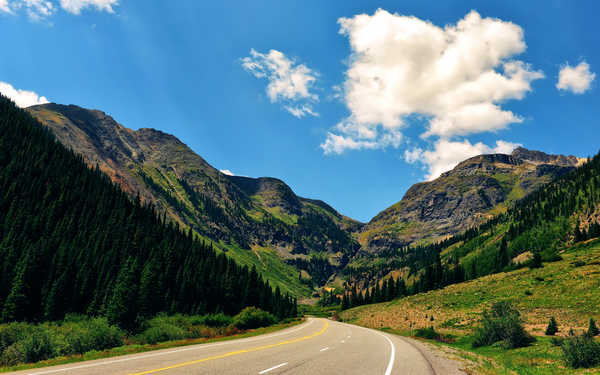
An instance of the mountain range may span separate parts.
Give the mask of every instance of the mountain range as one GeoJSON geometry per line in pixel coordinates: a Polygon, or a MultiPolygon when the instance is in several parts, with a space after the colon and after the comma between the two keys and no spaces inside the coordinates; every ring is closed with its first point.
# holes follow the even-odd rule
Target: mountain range
{"type": "Polygon", "coordinates": [[[464,161],[435,180],[413,185],[399,202],[384,210],[367,223],[362,223],[342,215],[325,202],[297,196],[289,186],[279,179],[268,177],[254,178],[228,175],[221,173],[174,136],[152,129],[130,130],[103,112],[70,105],[61,105],[52,103],[26,108],[30,113],[53,132],[60,142],[82,156],[89,166],[97,166],[125,191],[143,201],[152,203],[160,214],[214,243],[216,248],[226,252],[240,263],[256,266],[263,275],[284,290],[300,295],[309,295],[313,286],[321,286],[332,281],[353,259],[365,253],[376,256],[383,250],[435,242],[461,232],[505,211],[510,204],[526,196],[541,186],[581,165],[585,160],[572,156],[554,155],[518,148],[510,154],[480,155],[464,161]]]}

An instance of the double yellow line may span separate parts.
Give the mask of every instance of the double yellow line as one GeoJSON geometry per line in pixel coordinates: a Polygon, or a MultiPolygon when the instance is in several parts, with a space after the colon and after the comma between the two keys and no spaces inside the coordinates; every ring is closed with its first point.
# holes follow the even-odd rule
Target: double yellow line
{"type": "Polygon", "coordinates": [[[302,337],[296,339],[288,340],[273,344],[261,346],[253,348],[229,352],[224,354],[204,358],[192,361],[184,362],[162,368],[154,369],[136,373],[128,374],[131,375],[141,375],[150,374],[158,372],[192,365],[213,360],[230,357],[236,355],[258,351],[289,344],[295,343],[313,338],[322,334],[328,329],[329,322],[325,322],[324,327],[319,331],[311,335],[302,337]]]}

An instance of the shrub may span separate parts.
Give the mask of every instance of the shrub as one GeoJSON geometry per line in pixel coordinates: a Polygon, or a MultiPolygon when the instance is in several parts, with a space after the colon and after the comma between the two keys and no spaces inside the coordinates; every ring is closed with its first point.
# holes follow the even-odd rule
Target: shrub
{"type": "Polygon", "coordinates": [[[12,323],[4,325],[0,328],[0,344],[2,349],[2,353],[0,357],[0,363],[6,366],[15,365],[19,363],[31,362],[35,362],[53,357],[58,352],[55,335],[50,332],[47,327],[34,325],[25,323],[12,323]]]}
{"type": "Polygon", "coordinates": [[[141,333],[138,337],[139,341],[143,343],[154,344],[161,342],[174,340],[178,340],[186,338],[186,331],[181,328],[171,324],[161,324],[159,325],[155,325],[147,329],[141,333]]]}
{"type": "Polygon", "coordinates": [[[55,352],[51,334],[48,330],[42,327],[36,327],[33,333],[29,335],[23,340],[17,343],[17,347],[21,350],[24,358],[24,362],[30,363],[32,362],[36,362],[53,357],[55,352]]]}
{"type": "Polygon", "coordinates": [[[595,342],[593,338],[585,335],[570,338],[564,341],[562,348],[565,361],[567,365],[573,368],[579,368],[581,367],[586,368],[595,366],[600,364],[600,343],[595,342]]]}
{"type": "Polygon", "coordinates": [[[65,335],[65,340],[67,345],[66,354],[82,354],[92,350],[97,350],[99,351],[123,345],[123,341],[124,333],[116,326],[109,325],[106,318],[94,318],[94,319],[83,321],[73,324],[66,325],[71,329],[65,335]]]}
{"type": "Polygon", "coordinates": [[[551,317],[545,332],[545,335],[552,336],[554,336],[558,331],[558,326],[556,321],[554,317],[551,317]]]}
{"type": "Polygon", "coordinates": [[[491,345],[497,342],[502,342],[502,346],[507,349],[516,348],[526,346],[534,341],[533,337],[526,332],[522,324],[519,312],[506,302],[498,302],[493,304],[489,311],[484,311],[480,327],[477,327],[474,332],[472,346],[477,347],[491,345]]]}
{"type": "Polygon", "coordinates": [[[438,340],[440,339],[440,335],[439,333],[435,331],[434,327],[430,327],[428,328],[421,328],[417,329],[414,333],[414,336],[417,337],[433,340],[438,340]]]}
{"type": "Polygon", "coordinates": [[[33,326],[29,324],[20,322],[21,323],[14,322],[0,326],[0,353],[10,347],[17,342],[22,340],[32,332],[33,326]]]}
{"type": "Polygon", "coordinates": [[[202,321],[203,322],[199,324],[203,324],[210,327],[222,327],[230,325],[233,321],[233,318],[222,313],[218,313],[216,314],[210,314],[203,317],[202,321]]]}
{"type": "Polygon", "coordinates": [[[553,346],[557,346],[560,347],[564,343],[564,339],[559,337],[552,337],[550,340],[550,341],[553,346]]]}
{"type": "Polygon", "coordinates": [[[590,318],[588,329],[586,333],[587,336],[592,337],[597,336],[600,332],[596,325],[596,324],[593,318],[590,318]]]}
{"type": "Polygon", "coordinates": [[[273,315],[268,312],[262,310],[255,307],[246,307],[238,314],[233,318],[233,324],[236,328],[241,329],[250,329],[262,327],[267,326],[274,324],[277,320],[273,315]]]}

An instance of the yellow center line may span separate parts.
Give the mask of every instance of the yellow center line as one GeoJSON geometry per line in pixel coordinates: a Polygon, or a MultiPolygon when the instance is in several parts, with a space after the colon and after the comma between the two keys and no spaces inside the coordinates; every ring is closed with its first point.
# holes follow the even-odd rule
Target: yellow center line
{"type": "Polygon", "coordinates": [[[295,339],[283,341],[278,343],[261,346],[253,348],[230,352],[223,354],[204,358],[192,361],[184,362],[169,366],[161,368],[134,373],[128,375],[142,375],[154,373],[167,370],[196,364],[213,360],[220,359],[240,354],[253,352],[267,349],[275,347],[294,343],[310,339],[320,335],[324,333],[327,329],[329,324],[326,321],[324,327],[319,331],[311,335],[302,337],[295,339]]]}

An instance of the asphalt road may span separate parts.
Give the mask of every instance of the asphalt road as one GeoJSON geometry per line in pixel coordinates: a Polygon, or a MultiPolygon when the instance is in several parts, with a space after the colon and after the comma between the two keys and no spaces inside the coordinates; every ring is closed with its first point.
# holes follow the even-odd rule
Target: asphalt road
{"type": "Polygon", "coordinates": [[[270,334],[242,339],[162,350],[105,359],[17,372],[16,374],[44,375],[48,374],[65,375],[119,374],[132,375],[155,374],[161,375],[222,374],[232,375],[243,374],[341,374],[345,375],[362,374],[385,375],[400,374],[404,375],[413,374],[435,375],[460,374],[456,363],[433,355],[423,346],[404,338],[360,327],[318,318],[310,318],[303,324],[270,334]]]}

